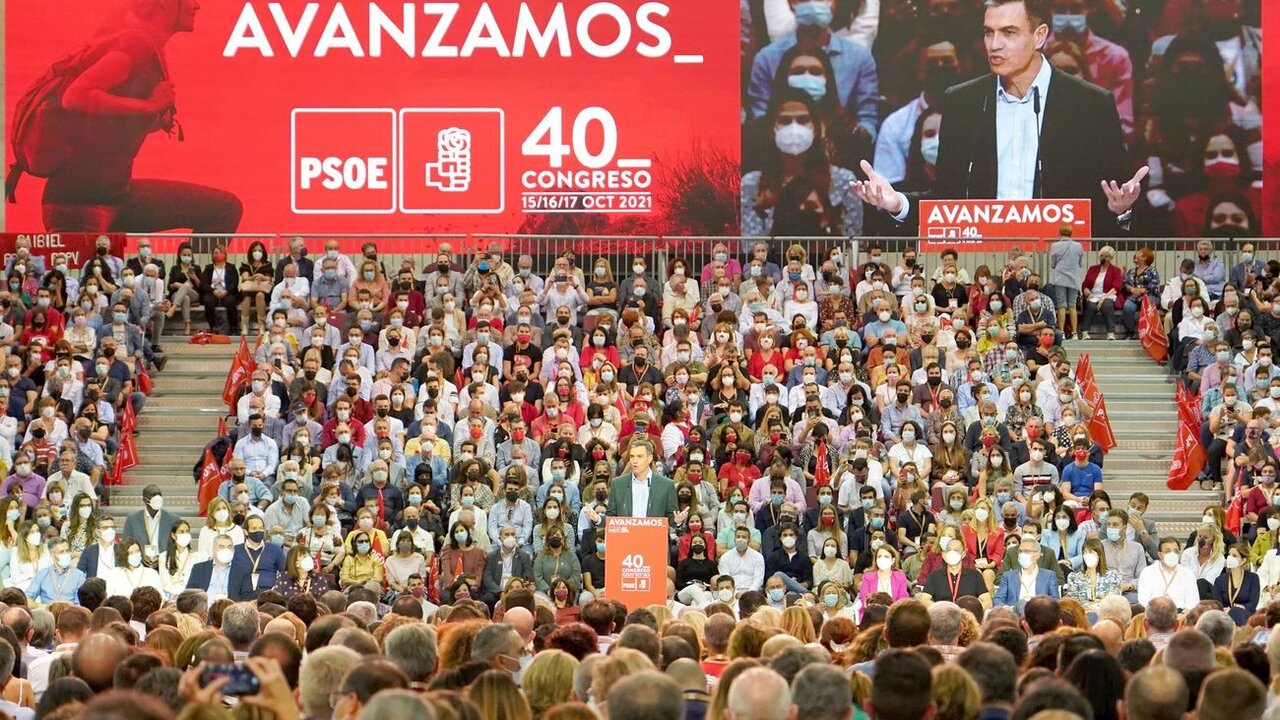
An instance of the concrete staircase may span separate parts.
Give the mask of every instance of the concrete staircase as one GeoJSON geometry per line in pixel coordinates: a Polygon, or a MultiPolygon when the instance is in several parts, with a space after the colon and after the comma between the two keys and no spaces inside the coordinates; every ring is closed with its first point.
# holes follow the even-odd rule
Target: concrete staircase
{"type": "Polygon", "coordinates": [[[1067,341],[1066,350],[1073,365],[1082,353],[1090,356],[1098,386],[1103,394],[1118,446],[1106,455],[1103,472],[1104,484],[1115,505],[1122,507],[1131,493],[1141,490],[1152,499],[1147,515],[1156,522],[1160,534],[1185,538],[1199,521],[1207,504],[1223,502],[1219,491],[1202,491],[1197,484],[1183,491],[1169,491],[1166,481],[1176,442],[1177,414],[1174,385],[1164,368],[1153,363],[1137,341],[1067,341]]]}
{"type": "Polygon", "coordinates": [[[142,508],[142,489],[153,483],[163,488],[166,509],[187,519],[200,528],[196,490],[191,471],[205,445],[216,436],[218,420],[225,410],[221,395],[225,378],[238,345],[189,345],[182,336],[169,336],[163,346],[169,359],[165,371],[152,375],[153,391],[139,417],[137,443],[140,464],[126,472],[123,485],[113,488],[110,509],[111,514],[122,516],[142,508]]]}

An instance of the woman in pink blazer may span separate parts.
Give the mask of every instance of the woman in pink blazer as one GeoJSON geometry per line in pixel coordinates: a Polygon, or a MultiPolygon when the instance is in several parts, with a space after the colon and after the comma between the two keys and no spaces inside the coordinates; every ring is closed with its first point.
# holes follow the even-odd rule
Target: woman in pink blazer
{"type": "Polygon", "coordinates": [[[908,578],[899,568],[899,555],[893,547],[887,544],[882,544],[875,550],[874,565],[863,574],[858,597],[863,607],[870,596],[878,592],[885,592],[889,594],[893,602],[910,597],[910,590],[908,578]]]}
{"type": "Polygon", "coordinates": [[[1087,269],[1081,290],[1083,308],[1082,339],[1088,339],[1088,332],[1100,312],[1105,323],[1108,339],[1114,339],[1117,326],[1116,316],[1122,310],[1125,299],[1123,271],[1114,264],[1115,250],[1110,246],[1104,246],[1099,251],[1099,263],[1087,269]]]}

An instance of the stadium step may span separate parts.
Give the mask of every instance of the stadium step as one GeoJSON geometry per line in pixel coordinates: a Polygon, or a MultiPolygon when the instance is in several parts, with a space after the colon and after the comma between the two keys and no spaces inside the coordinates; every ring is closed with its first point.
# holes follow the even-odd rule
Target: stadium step
{"type": "Polygon", "coordinates": [[[180,336],[166,336],[164,346],[168,362],[164,372],[152,375],[153,389],[139,418],[136,444],[140,463],[126,472],[123,485],[113,488],[110,510],[113,515],[122,516],[142,508],[142,489],[151,483],[161,487],[166,499],[166,509],[183,517],[198,527],[204,523],[198,516],[198,503],[191,469],[205,446],[216,435],[218,421],[226,412],[221,396],[223,384],[238,345],[192,345],[180,336]]]}
{"type": "Polygon", "coordinates": [[[1198,524],[1206,506],[1223,502],[1219,491],[1204,491],[1195,486],[1182,491],[1170,490],[1165,483],[1174,453],[1177,427],[1177,408],[1174,400],[1175,386],[1163,368],[1155,364],[1136,340],[1067,341],[1065,349],[1074,366],[1081,354],[1088,354],[1098,386],[1105,398],[1107,411],[1118,446],[1107,454],[1104,463],[1104,484],[1115,506],[1123,507],[1131,493],[1141,491],[1148,495],[1151,502],[1146,516],[1157,523],[1159,533],[1183,538],[1198,524]]]}

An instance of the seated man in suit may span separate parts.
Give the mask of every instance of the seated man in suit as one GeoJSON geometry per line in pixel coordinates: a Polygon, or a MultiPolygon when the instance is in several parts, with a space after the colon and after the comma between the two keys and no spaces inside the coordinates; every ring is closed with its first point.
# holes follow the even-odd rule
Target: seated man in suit
{"type": "Polygon", "coordinates": [[[187,586],[188,589],[199,589],[206,592],[210,604],[225,597],[238,602],[255,598],[248,566],[232,565],[235,554],[234,542],[229,535],[219,535],[214,542],[212,559],[193,565],[187,586]]]}
{"type": "Polygon", "coordinates": [[[115,568],[115,541],[116,537],[115,518],[100,510],[100,515],[96,523],[97,542],[87,545],[81,555],[77,567],[88,578],[105,576],[107,571],[115,568]]]}
{"type": "Polygon", "coordinates": [[[174,525],[182,520],[179,516],[164,509],[164,498],[160,487],[153,484],[144,488],[143,494],[144,508],[134,512],[127,516],[124,527],[124,536],[138,539],[143,546],[144,555],[150,560],[169,550],[169,534],[174,525]]]}
{"type": "Polygon", "coordinates": [[[657,473],[653,468],[654,452],[653,447],[648,440],[633,442],[628,451],[630,471],[612,480],[606,515],[616,517],[666,517],[675,524],[683,522],[688,513],[688,509],[676,513],[677,504],[675,487],[671,480],[657,473]]]}
{"type": "Polygon", "coordinates": [[[1037,567],[1042,549],[1037,540],[1023,537],[1018,549],[1018,559],[1019,569],[1015,572],[1007,572],[1002,575],[994,600],[994,605],[1013,607],[1021,611],[1027,600],[1035,596],[1044,595],[1056,598],[1061,594],[1055,571],[1037,567]]]}

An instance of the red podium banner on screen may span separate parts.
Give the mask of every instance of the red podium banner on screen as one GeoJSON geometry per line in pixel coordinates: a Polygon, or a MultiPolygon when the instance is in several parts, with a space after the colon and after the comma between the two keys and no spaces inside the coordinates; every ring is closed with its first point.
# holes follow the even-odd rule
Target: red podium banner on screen
{"type": "Polygon", "coordinates": [[[653,604],[666,603],[666,571],[668,564],[668,524],[666,518],[607,517],[605,528],[606,554],[606,597],[622,602],[629,610],[653,604]]]}
{"type": "Polygon", "coordinates": [[[1070,226],[1076,239],[1092,237],[1091,201],[1087,199],[1045,199],[1041,200],[924,200],[920,202],[919,223],[920,249],[925,252],[951,246],[960,251],[979,252],[1004,250],[1004,244],[993,244],[988,241],[1013,238],[1058,238],[1061,227],[1070,226]]]}

